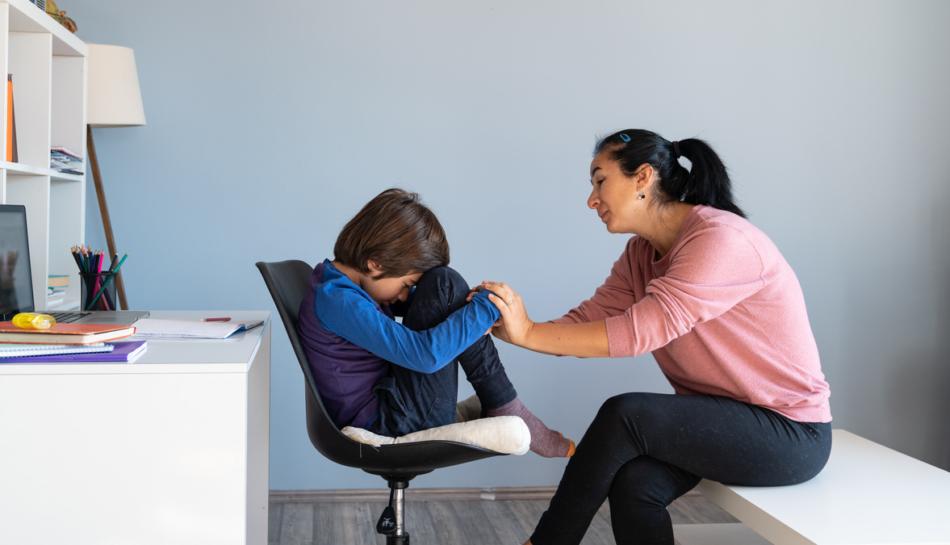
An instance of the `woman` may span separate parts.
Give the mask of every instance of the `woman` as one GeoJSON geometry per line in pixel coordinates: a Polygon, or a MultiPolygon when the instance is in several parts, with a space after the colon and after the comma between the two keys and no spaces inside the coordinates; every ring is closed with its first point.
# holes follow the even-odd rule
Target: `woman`
{"type": "Polygon", "coordinates": [[[587,205],[597,212],[609,232],[634,234],[602,287],[589,299],[563,317],[548,323],[532,323],[518,294],[505,284],[486,282],[475,289],[491,289],[490,298],[503,314],[492,333],[503,340],[537,352],[584,357],[631,357],[651,351],[676,394],[628,393],[610,399],[601,407],[568,465],[557,491],[528,543],[534,545],[579,544],[597,509],[609,498],[614,535],[618,544],[673,543],[672,522],[665,507],[705,478],[729,484],[773,486],[799,484],[817,475],[827,461],[831,446],[829,387],[824,380],[800,285],[793,271],[767,236],[750,224],[734,202],[726,169],[716,153],[698,138],[671,142],[650,131],[625,129],[598,142],[590,169],[592,189],[587,205]],[[689,171],[678,162],[681,156],[692,162],[689,171]]]}

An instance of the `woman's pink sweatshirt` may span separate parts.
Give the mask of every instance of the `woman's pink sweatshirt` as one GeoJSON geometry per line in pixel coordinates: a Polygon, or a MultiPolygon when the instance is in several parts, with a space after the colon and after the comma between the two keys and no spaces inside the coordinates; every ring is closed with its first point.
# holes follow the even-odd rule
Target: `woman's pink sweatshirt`
{"type": "Polygon", "coordinates": [[[667,255],[656,262],[654,246],[641,237],[632,237],[605,282],[591,298],[553,323],[578,323],[606,320],[610,357],[633,357],[650,351],[677,394],[707,394],[724,396],[776,411],[790,419],[803,422],[830,422],[831,418],[829,402],[830,389],[821,370],[817,347],[809,324],[803,294],[796,275],[770,239],[748,221],[732,213],[705,206],[695,206],[687,216],[675,244],[667,255]]]}

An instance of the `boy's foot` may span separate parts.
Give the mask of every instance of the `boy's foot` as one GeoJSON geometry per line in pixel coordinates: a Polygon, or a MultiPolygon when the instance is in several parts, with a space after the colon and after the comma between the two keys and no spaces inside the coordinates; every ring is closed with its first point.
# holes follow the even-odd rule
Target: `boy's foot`
{"type": "Polygon", "coordinates": [[[574,453],[575,447],[574,442],[551,430],[525,407],[518,397],[504,406],[495,409],[490,409],[486,415],[490,417],[505,416],[516,416],[521,418],[528,426],[531,436],[530,450],[543,457],[551,458],[562,457],[571,457],[574,453]]]}

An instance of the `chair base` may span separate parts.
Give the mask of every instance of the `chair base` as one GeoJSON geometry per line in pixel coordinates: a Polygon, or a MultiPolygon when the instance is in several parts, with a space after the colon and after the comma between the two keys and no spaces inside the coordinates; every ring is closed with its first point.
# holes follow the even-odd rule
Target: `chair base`
{"type": "Polygon", "coordinates": [[[386,545],[409,545],[409,534],[405,530],[405,500],[404,491],[409,485],[409,481],[416,476],[392,476],[386,477],[389,486],[392,490],[390,504],[384,511],[379,523],[377,525],[377,533],[387,533],[386,541],[386,545]],[[380,528],[389,517],[393,519],[391,523],[395,526],[390,535],[380,528]]]}

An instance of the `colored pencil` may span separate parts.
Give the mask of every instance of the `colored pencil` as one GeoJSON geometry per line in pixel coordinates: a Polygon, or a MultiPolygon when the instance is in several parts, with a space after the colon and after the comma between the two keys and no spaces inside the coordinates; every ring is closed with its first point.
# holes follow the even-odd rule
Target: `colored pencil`
{"type": "Polygon", "coordinates": [[[113,270],[109,271],[112,272],[118,272],[119,269],[122,265],[128,256],[130,254],[127,252],[122,258],[113,270]]]}

